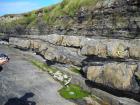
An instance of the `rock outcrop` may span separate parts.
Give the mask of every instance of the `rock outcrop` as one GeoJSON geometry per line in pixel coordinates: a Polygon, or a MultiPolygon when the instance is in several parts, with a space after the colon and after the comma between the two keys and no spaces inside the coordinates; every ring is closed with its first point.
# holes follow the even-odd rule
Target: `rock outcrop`
{"type": "MultiPolygon", "coordinates": [[[[98,90],[94,88],[95,85],[102,90],[110,88],[111,92],[116,91],[123,94],[130,94],[135,97],[127,97],[129,98],[133,98],[140,101],[140,46],[140,0],[97,0],[93,5],[89,6],[82,6],[72,15],[68,15],[66,12],[65,15],[54,17],[48,21],[44,23],[41,16],[45,15],[42,10],[36,11],[37,17],[30,17],[36,19],[36,21],[31,21],[26,25],[18,24],[16,28],[7,28],[6,27],[7,31],[0,26],[0,33],[4,33],[9,35],[9,43],[14,46],[21,49],[26,50],[31,50],[42,56],[47,60],[52,62],[56,62],[62,64],[69,64],[81,67],[81,71],[83,75],[82,84],[92,92],[98,90]],[[91,82],[88,84],[84,83],[87,81],[91,82]],[[14,34],[15,36],[10,35],[14,34]]],[[[113,98],[109,103],[113,105],[126,105],[130,104],[128,100],[126,101],[117,97],[117,99],[113,98]]],[[[65,6],[63,1],[59,6],[60,6],[62,10],[60,14],[64,12],[63,9],[65,6]]],[[[103,94],[102,98],[106,97],[103,94]]],[[[55,8],[55,7],[55,6],[49,9],[55,8]]],[[[109,96],[110,99],[113,96],[109,96]]],[[[80,83],[79,81],[75,83],[80,83]]],[[[23,18],[26,20],[27,18],[23,18]]]]}
{"type": "Polygon", "coordinates": [[[83,70],[87,78],[88,79],[96,83],[98,83],[111,88],[136,93],[138,94],[140,91],[139,80],[135,76],[139,77],[139,72],[140,50],[139,46],[140,40],[138,39],[129,40],[111,39],[110,39],[88,38],[80,36],[68,36],[52,34],[52,35],[41,36],[29,35],[25,35],[18,38],[14,37],[9,38],[10,44],[12,44],[21,49],[27,50],[31,49],[37,53],[42,55],[46,59],[52,61],[66,64],[70,64],[83,67],[83,70]],[[133,49],[138,49],[136,50],[131,50],[133,49]]]}
{"type": "MultiPolygon", "coordinates": [[[[3,32],[7,34],[17,34],[17,35],[26,33],[27,34],[35,35],[40,34],[51,34],[55,33],[63,35],[70,35],[91,36],[89,37],[96,36],[108,37],[121,38],[135,38],[140,37],[140,11],[140,7],[139,9],[140,4],[139,0],[123,0],[125,1],[119,0],[94,0],[95,2],[93,5],[89,6],[83,6],[74,13],[73,16],[69,15],[68,14],[66,10],[66,14],[63,10],[65,6],[63,2],[61,6],[62,10],[61,12],[65,14],[64,15],[55,17],[51,23],[46,23],[41,16],[46,15],[45,14],[43,9],[35,12],[36,16],[36,23],[29,18],[28,15],[30,16],[30,12],[29,14],[23,14],[23,17],[27,18],[27,24],[26,22],[22,25],[22,22],[15,26],[10,28],[7,29],[9,30],[4,30],[2,26],[0,32],[3,33],[3,32]],[[22,29],[23,33],[20,32],[19,29],[22,29]],[[21,26],[26,26],[23,28],[21,26]],[[43,14],[40,16],[39,14],[43,14]]],[[[3,18],[8,19],[4,17],[1,17],[2,19],[0,19],[1,20],[2,20],[3,18]]],[[[26,19],[22,20],[20,21],[26,21],[26,19]]],[[[65,3],[66,0],[64,0],[65,3]]],[[[48,10],[49,11],[52,9],[48,10]]]]}
{"type": "Polygon", "coordinates": [[[90,80],[96,82],[94,83],[99,83],[110,87],[122,90],[127,91],[139,92],[139,88],[138,84],[134,78],[135,73],[137,69],[137,65],[133,64],[117,63],[107,63],[109,64],[105,64],[102,66],[89,66],[87,69],[87,78],[90,80]]]}
{"type": "MultiPolygon", "coordinates": [[[[83,56],[93,56],[93,55],[98,57],[107,58],[107,57],[119,59],[136,59],[140,59],[140,46],[139,48],[140,43],[140,39],[129,40],[115,39],[111,39],[101,38],[103,39],[97,38],[88,38],[80,36],[71,36],[59,35],[54,34],[50,35],[43,35],[39,36],[35,35],[27,35],[21,36],[20,41],[19,38],[10,38],[10,42],[12,42],[16,45],[20,46],[23,48],[27,49],[30,47],[34,47],[32,46],[30,46],[30,44],[29,40],[26,39],[28,38],[37,40],[35,42],[31,42],[32,45],[34,43],[36,44],[33,46],[37,47],[39,51],[40,46],[45,46],[39,41],[41,40],[49,44],[66,47],[71,47],[76,49],[80,49],[79,51],[77,50],[77,52],[81,54],[83,56]],[[26,42],[23,41],[28,41],[28,43],[26,42]],[[21,42],[22,40],[23,42],[23,43],[21,42]],[[37,43],[38,47],[36,45],[37,43]]],[[[36,49],[35,47],[34,49],[36,49]]]]}

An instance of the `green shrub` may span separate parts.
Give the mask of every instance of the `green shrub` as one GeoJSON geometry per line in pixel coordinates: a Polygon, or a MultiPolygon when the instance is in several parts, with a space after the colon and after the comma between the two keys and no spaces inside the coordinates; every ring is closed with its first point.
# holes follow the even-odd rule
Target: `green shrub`
{"type": "Polygon", "coordinates": [[[73,16],[77,10],[81,8],[82,7],[89,6],[94,4],[95,5],[96,4],[98,0],[65,0],[61,3],[64,5],[63,8],[64,11],[71,16],[73,16]]]}
{"type": "Polygon", "coordinates": [[[100,0],[63,0],[61,3],[51,6],[43,8],[39,10],[30,12],[25,14],[23,14],[23,18],[18,19],[11,22],[9,22],[1,26],[1,24],[0,27],[1,27],[0,32],[7,32],[12,33],[12,32],[17,30],[15,29],[17,25],[20,26],[22,25],[24,29],[28,28],[29,26],[29,28],[36,25],[37,26],[38,24],[36,20],[37,20],[39,11],[41,11],[42,14],[43,12],[43,16],[41,17],[44,22],[44,19],[47,24],[45,25],[57,25],[58,22],[60,26],[64,25],[67,26],[71,26],[69,25],[73,23],[65,22],[61,22],[58,17],[63,16],[69,16],[71,17],[75,15],[76,11],[82,7],[91,6],[91,5],[93,6],[100,0]],[[4,25],[4,29],[3,27],[4,25]]]}

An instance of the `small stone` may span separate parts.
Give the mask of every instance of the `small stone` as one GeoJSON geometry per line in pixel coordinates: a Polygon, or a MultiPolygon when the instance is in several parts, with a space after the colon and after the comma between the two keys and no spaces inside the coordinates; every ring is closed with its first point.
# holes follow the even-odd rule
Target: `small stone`
{"type": "Polygon", "coordinates": [[[68,77],[67,75],[63,75],[63,76],[66,80],[68,77]]]}
{"type": "Polygon", "coordinates": [[[70,95],[74,95],[76,93],[72,92],[69,92],[70,95]]]}

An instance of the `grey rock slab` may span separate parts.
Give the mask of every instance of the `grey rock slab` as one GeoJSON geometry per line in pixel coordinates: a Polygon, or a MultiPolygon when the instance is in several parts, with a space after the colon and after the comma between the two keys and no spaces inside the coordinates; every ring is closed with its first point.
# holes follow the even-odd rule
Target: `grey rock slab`
{"type": "Polygon", "coordinates": [[[11,58],[9,63],[3,66],[3,70],[0,73],[0,105],[4,105],[9,101],[7,100],[12,99],[15,97],[19,99],[23,98],[24,95],[28,93],[33,94],[32,97],[28,97],[27,101],[35,102],[36,104],[37,105],[75,105],[75,104],[69,101],[62,98],[57,91],[62,87],[62,86],[46,73],[43,72],[38,70],[38,68],[33,65],[26,59],[25,54],[22,53],[16,49],[8,47],[2,46],[0,46],[0,51],[5,53],[8,54],[10,58],[11,58]]]}

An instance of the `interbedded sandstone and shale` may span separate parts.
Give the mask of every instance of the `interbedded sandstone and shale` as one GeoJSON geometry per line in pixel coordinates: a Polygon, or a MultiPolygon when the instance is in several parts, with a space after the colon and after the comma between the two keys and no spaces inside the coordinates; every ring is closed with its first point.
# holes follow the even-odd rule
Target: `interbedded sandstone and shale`
{"type": "Polygon", "coordinates": [[[72,0],[64,0],[62,3],[49,7],[27,13],[15,15],[16,14],[7,15],[0,17],[0,35],[1,39],[8,41],[10,45],[25,51],[32,51],[42,56],[50,66],[55,67],[59,70],[72,75],[72,83],[79,85],[84,89],[100,98],[111,105],[140,105],[140,1],[138,0],[72,0]],[[72,68],[77,69],[77,67],[80,71],[78,74],[71,71],[72,68]]]}

